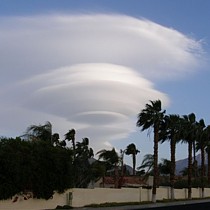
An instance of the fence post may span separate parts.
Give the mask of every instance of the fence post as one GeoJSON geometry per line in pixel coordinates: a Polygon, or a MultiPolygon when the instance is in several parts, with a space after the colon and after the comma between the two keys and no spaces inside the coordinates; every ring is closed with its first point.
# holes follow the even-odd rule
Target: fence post
{"type": "Polygon", "coordinates": [[[167,195],[168,199],[167,197],[168,200],[171,199],[171,187],[167,187],[168,193],[168,197],[167,195]]]}
{"type": "Polygon", "coordinates": [[[147,189],[147,192],[148,196],[147,200],[149,201],[153,200],[151,198],[151,193],[152,189],[147,189]]]}
{"type": "Polygon", "coordinates": [[[139,187],[139,202],[143,201],[142,200],[142,187],[139,187]]]}
{"type": "Polygon", "coordinates": [[[73,194],[73,192],[69,192],[66,194],[67,200],[67,205],[72,206],[73,194]]]}
{"type": "Polygon", "coordinates": [[[185,199],[189,198],[188,197],[188,189],[186,188],[184,188],[185,192],[185,199]]]}

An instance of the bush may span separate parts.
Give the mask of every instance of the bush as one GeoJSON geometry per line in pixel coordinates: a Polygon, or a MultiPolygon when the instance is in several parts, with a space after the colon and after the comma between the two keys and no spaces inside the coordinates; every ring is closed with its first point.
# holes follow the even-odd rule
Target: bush
{"type": "Polygon", "coordinates": [[[0,138],[0,200],[10,198],[16,194],[23,192],[28,191],[33,193],[33,197],[40,198],[48,199],[52,197],[55,191],[62,193],[67,189],[73,186],[73,173],[72,156],[72,152],[68,149],[57,146],[53,146],[47,142],[41,141],[24,141],[19,138],[14,139],[12,138],[0,138]]]}
{"type": "MultiPolygon", "coordinates": [[[[176,182],[175,181],[174,188],[178,189],[187,188],[188,188],[188,181],[186,180],[180,180],[176,182]]],[[[199,178],[192,180],[192,188],[195,188],[202,187],[201,179],[199,178]]],[[[207,178],[204,178],[204,187],[209,187],[208,183],[207,178]]]]}

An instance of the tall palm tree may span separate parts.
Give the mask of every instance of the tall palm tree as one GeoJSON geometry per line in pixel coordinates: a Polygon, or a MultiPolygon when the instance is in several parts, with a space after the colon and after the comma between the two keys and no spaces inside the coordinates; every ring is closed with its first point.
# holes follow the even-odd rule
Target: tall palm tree
{"type": "Polygon", "coordinates": [[[162,126],[161,129],[160,137],[161,143],[166,142],[164,141],[169,140],[170,142],[170,152],[171,156],[170,167],[171,167],[170,172],[170,178],[171,194],[171,198],[173,201],[175,197],[174,192],[175,175],[176,167],[176,160],[175,156],[176,152],[176,143],[178,143],[181,139],[180,130],[181,132],[181,119],[179,115],[165,115],[163,123],[160,125],[162,126]]]}
{"type": "Polygon", "coordinates": [[[121,174],[123,178],[124,175],[124,158],[125,150],[120,149],[120,155],[121,169],[121,174]]]}
{"type": "Polygon", "coordinates": [[[202,195],[202,199],[204,196],[204,184],[205,168],[205,148],[207,133],[205,129],[205,123],[203,119],[202,119],[196,124],[197,126],[196,139],[196,143],[197,149],[200,149],[201,153],[201,183],[202,195]]]}
{"type": "Polygon", "coordinates": [[[156,192],[158,177],[158,151],[159,133],[160,125],[165,113],[165,110],[162,110],[161,101],[159,100],[155,100],[157,101],[150,101],[150,104],[146,104],[146,105],[145,109],[141,110],[141,111],[138,115],[138,119],[136,125],[139,127],[141,127],[141,131],[143,131],[152,127],[154,132],[154,177],[153,181],[152,198],[152,202],[156,202],[156,192]]]}
{"type": "Polygon", "coordinates": [[[132,155],[133,170],[133,175],[135,175],[136,163],[136,156],[139,152],[140,154],[140,152],[136,147],[134,143],[132,143],[128,145],[125,151],[125,154],[128,155],[132,155]]]}
{"type": "Polygon", "coordinates": [[[118,169],[118,165],[120,161],[120,158],[114,148],[111,150],[104,150],[106,149],[101,150],[95,154],[98,154],[99,155],[99,159],[103,159],[104,162],[105,160],[106,165],[112,168],[113,167],[114,167],[115,175],[114,179],[115,181],[115,188],[118,188],[119,186],[119,178],[118,169]]]}
{"type": "Polygon", "coordinates": [[[208,125],[205,130],[206,130],[206,147],[207,157],[208,161],[207,159],[208,167],[208,173],[207,171],[208,179],[208,183],[210,186],[210,125],[208,125]]]}
{"type": "Polygon", "coordinates": [[[192,161],[192,155],[193,141],[195,140],[196,136],[196,118],[194,113],[192,113],[188,115],[183,115],[182,126],[182,136],[183,142],[187,142],[188,144],[188,199],[191,199],[192,197],[192,161]]]}

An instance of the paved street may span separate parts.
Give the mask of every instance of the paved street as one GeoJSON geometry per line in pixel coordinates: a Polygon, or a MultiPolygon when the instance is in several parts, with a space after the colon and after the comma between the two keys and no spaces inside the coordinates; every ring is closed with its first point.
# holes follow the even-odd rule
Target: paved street
{"type": "Polygon", "coordinates": [[[176,209],[183,210],[191,210],[206,209],[210,209],[210,199],[208,199],[203,200],[198,200],[186,201],[182,201],[166,203],[147,204],[143,205],[135,205],[127,206],[109,207],[91,208],[89,207],[77,208],[77,210],[139,210],[144,210],[156,209],[157,207],[157,210],[178,210],[176,209]]]}

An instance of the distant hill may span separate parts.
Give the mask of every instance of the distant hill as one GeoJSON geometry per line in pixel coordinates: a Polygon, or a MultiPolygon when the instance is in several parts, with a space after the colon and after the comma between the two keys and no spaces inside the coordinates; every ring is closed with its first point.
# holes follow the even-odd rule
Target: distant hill
{"type": "MultiPolygon", "coordinates": [[[[184,159],[183,159],[176,161],[176,173],[177,175],[180,174],[180,170],[181,172],[184,168],[188,167],[188,158],[184,159]]],[[[197,163],[198,161],[198,165],[201,165],[201,156],[199,153],[196,157],[197,163]]],[[[207,157],[205,159],[206,161],[206,165],[207,163],[207,157]]]]}
{"type": "Polygon", "coordinates": [[[176,161],[176,174],[179,175],[182,170],[188,166],[188,158],[184,159],[183,159],[176,161]]]}
{"type": "MultiPolygon", "coordinates": [[[[130,172],[128,173],[132,175],[133,171],[132,167],[126,164],[125,163],[126,171],[130,172]]],[[[98,161],[94,158],[89,158],[88,160],[90,164],[95,163],[93,162],[98,161]]],[[[113,168],[113,170],[114,170],[114,169],[113,168]]]]}
{"type": "MultiPolygon", "coordinates": [[[[176,163],[176,174],[178,175],[182,173],[180,173],[184,168],[188,167],[188,158],[184,158],[186,159],[177,160],[176,163]]],[[[201,165],[201,156],[199,153],[196,157],[197,162],[198,160],[198,165],[201,165]]],[[[132,174],[132,167],[126,164],[125,167],[126,165],[126,170],[129,171],[130,174],[132,174]]],[[[94,158],[90,158],[89,161],[91,164],[97,160],[94,158]]],[[[206,165],[207,163],[207,155],[205,159],[206,161],[206,165]]]]}

